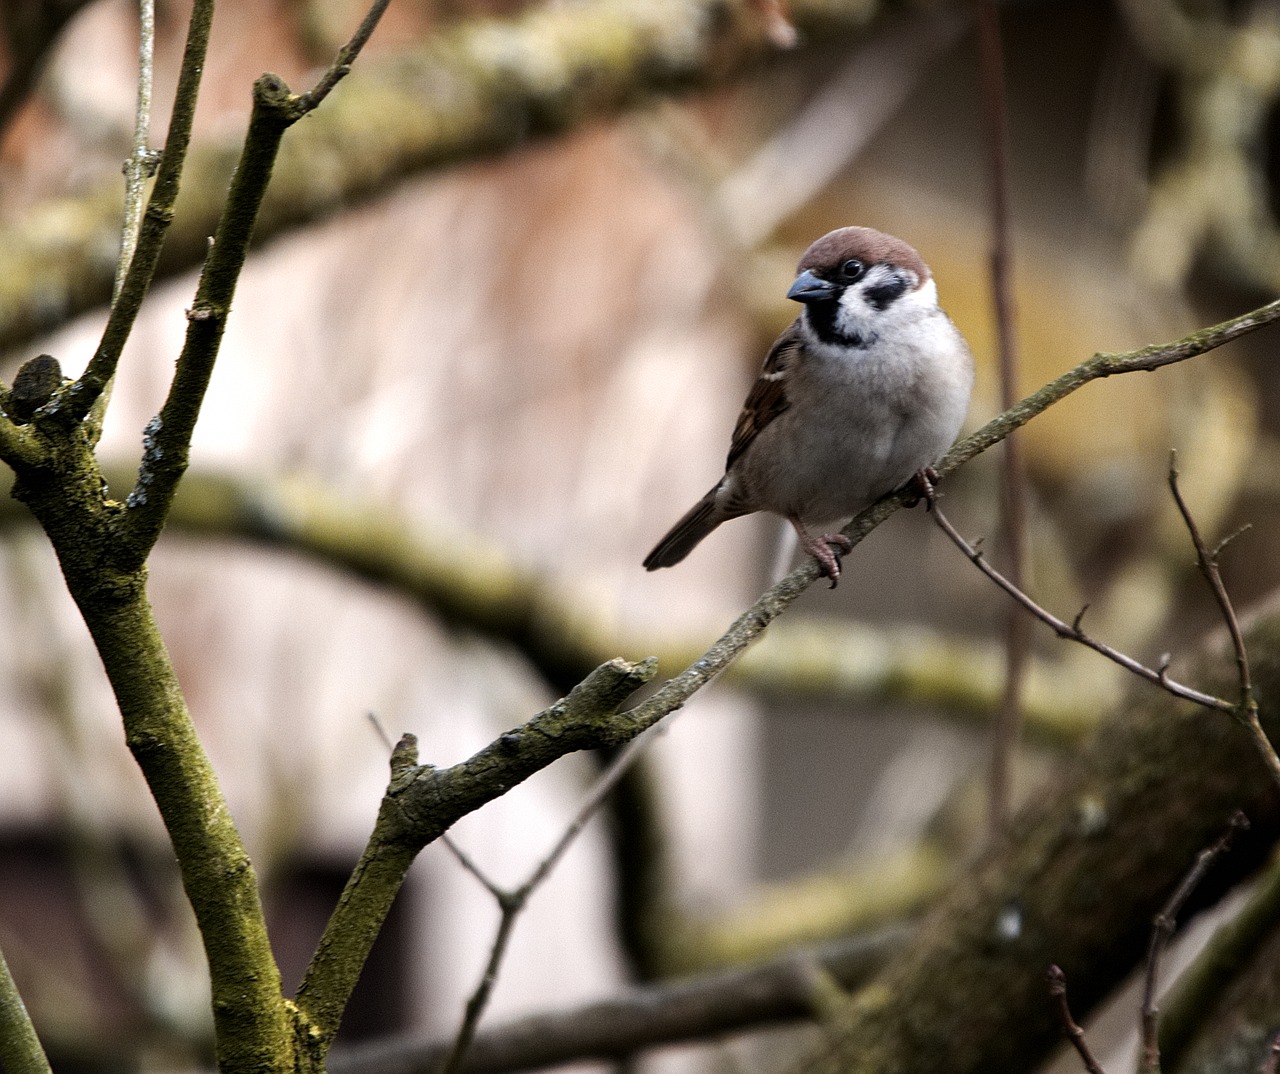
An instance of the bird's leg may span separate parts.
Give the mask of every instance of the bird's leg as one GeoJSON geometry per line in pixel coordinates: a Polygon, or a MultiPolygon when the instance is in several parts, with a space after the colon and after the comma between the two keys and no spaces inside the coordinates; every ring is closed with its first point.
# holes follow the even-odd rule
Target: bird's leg
{"type": "Polygon", "coordinates": [[[930,509],[936,494],[936,486],[939,480],[939,476],[937,472],[931,465],[915,473],[905,487],[910,491],[910,497],[903,505],[908,508],[914,507],[923,500],[930,509]]]}
{"type": "Polygon", "coordinates": [[[836,587],[841,571],[840,555],[852,549],[852,543],[849,538],[839,533],[821,535],[816,537],[810,533],[796,516],[787,516],[797,534],[802,550],[817,560],[822,575],[832,580],[830,589],[836,587]]]}

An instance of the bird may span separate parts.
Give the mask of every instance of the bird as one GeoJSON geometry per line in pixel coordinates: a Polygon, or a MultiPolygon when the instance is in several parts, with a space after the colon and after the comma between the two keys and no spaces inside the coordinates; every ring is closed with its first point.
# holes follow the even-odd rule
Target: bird
{"type": "Polygon", "coordinates": [[[852,545],[840,532],[812,532],[841,525],[878,498],[932,474],[932,468],[958,436],[967,413],[973,382],[973,358],[966,340],[939,304],[935,280],[919,253],[904,240],[868,227],[838,228],[816,240],[803,254],[787,297],[803,305],[799,315],[770,348],[733,431],[723,477],[667,532],[642,563],[650,571],[678,564],[717,527],[731,519],[762,510],[786,518],[796,530],[801,548],[814,558],[834,589],[841,572],[840,556],[852,545]]]}

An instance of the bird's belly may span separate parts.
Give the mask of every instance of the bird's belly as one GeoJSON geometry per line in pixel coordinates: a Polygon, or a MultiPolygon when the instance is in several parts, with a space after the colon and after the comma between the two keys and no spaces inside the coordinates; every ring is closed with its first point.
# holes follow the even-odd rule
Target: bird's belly
{"type": "Polygon", "coordinates": [[[886,407],[868,406],[865,400],[823,426],[789,421],[790,413],[783,413],[762,432],[743,458],[742,485],[755,508],[802,519],[806,523],[818,525],[847,519],[878,498],[904,484],[918,470],[932,463],[947,447],[923,436],[920,422],[886,407]],[[786,466],[778,465],[781,459],[789,460],[786,466]]]}

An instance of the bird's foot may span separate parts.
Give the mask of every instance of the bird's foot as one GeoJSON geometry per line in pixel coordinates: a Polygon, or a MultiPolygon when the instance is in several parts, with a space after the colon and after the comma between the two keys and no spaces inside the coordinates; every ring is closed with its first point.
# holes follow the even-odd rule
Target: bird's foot
{"type": "Polygon", "coordinates": [[[853,546],[852,540],[840,533],[826,534],[815,536],[809,533],[796,518],[789,519],[797,533],[802,550],[817,560],[821,574],[831,580],[830,588],[835,589],[841,572],[840,557],[851,550],[853,546]]]}
{"type": "Polygon", "coordinates": [[[909,492],[909,497],[904,503],[904,507],[911,508],[916,506],[923,500],[930,510],[936,497],[936,487],[940,477],[937,472],[931,465],[915,473],[906,485],[909,492]]]}

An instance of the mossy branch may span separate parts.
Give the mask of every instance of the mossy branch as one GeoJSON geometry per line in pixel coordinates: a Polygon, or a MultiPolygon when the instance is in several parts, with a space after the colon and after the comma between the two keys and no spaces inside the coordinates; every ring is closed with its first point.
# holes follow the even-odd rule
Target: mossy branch
{"type": "MultiPolygon", "coordinates": [[[[120,708],[128,746],[144,776],[168,831],[209,964],[218,1065],[225,1074],[291,1072],[307,1068],[311,1049],[297,1050],[295,1009],[283,999],[279,972],[268,940],[256,877],[215,775],[195,731],[170,658],[157,629],[146,593],[146,560],[186,466],[190,439],[213,367],[226,318],[283,132],[316,105],[292,94],[279,78],[265,74],[254,86],[254,108],[241,159],[189,317],[189,331],[164,408],[150,426],[138,484],[126,505],[110,500],[94,453],[97,421],[85,421],[113,375],[119,355],[150,282],[181,175],[212,13],[212,0],[198,0],[190,26],[170,135],[135,253],[97,352],[79,381],[63,387],[56,361],[44,355],[23,367],[0,416],[0,456],[15,470],[14,496],[29,507],[53,545],[70,592],[90,632],[120,708]]],[[[373,27],[365,23],[361,44],[373,27]]]]}
{"type": "Polygon", "coordinates": [[[600,666],[565,698],[499,738],[466,761],[443,770],[418,762],[415,738],[406,734],[394,751],[391,762],[392,776],[369,841],[343,892],[299,988],[295,1002],[321,1052],[331,1043],[352,990],[408,869],[419,851],[463,816],[498,797],[569,752],[619,745],[635,737],[652,724],[618,709],[626,699],[653,676],[656,664],[651,659],[637,663],[614,660],[600,666]]]}
{"type": "MultiPolygon", "coordinates": [[[[1060,1025],[1043,983],[1047,966],[1058,963],[1072,984],[1073,1008],[1083,1016],[1142,961],[1153,917],[1199,850],[1217,836],[1227,818],[1239,808],[1257,821],[1250,838],[1274,842],[1277,834],[1270,775],[1234,722],[1212,718],[1198,708],[1140,684],[1070,771],[1015,819],[1006,843],[966,871],[933,910],[905,954],[843,1008],[822,1045],[796,1068],[810,1074],[966,1074],[1033,1069],[1060,1040],[1060,1025]]],[[[1273,735],[1280,727],[1280,616],[1274,608],[1247,631],[1262,722],[1273,735]]],[[[1193,677],[1222,691],[1235,683],[1233,654],[1220,650],[1204,657],[1193,677]]]]}
{"type": "MultiPolygon", "coordinates": [[[[256,231],[260,239],[349,207],[353,201],[375,195],[406,175],[504,151],[626,110],[648,106],[658,95],[674,95],[723,82],[746,71],[774,52],[758,14],[740,0],[608,0],[588,5],[539,5],[515,19],[476,19],[442,31],[420,46],[367,64],[287,143],[256,231]]],[[[92,253],[113,240],[118,223],[118,183],[114,181],[75,199],[56,199],[34,209],[24,228],[0,229],[0,347],[10,347],[110,298],[110,270],[92,253]]],[[[178,272],[203,262],[238,145],[193,150],[184,175],[181,213],[169,230],[162,271],[178,272]]],[[[803,37],[826,43],[834,33],[858,33],[893,4],[883,0],[791,0],[790,8],[803,37]]]]}
{"type": "Polygon", "coordinates": [[[127,558],[122,564],[127,569],[142,565],[162,529],[177,485],[188,466],[190,441],[213,370],[237,282],[246,257],[257,216],[285,130],[301,115],[298,98],[278,76],[266,73],[254,83],[253,109],[239,164],[234,175],[224,211],[189,311],[186,337],[163,409],[146,428],[144,453],[137,481],[115,526],[127,558]]]}
{"type": "Polygon", "coordinates": [[[52,1074],[50,1064],[40,1043],[2,952],[0,952],[0,1068],[8,1074],[52,1074]]]}
{"type": "MultiPolygon", "coordinates": [[[[192,534],[256,541],[304,555],[410,597],[449,623],[515,645],[556,688],[567,688],[616,653],[656,653],[661,669],[680,669],[698,658],[709,631],[691,630],[683,636],[620,629],[608,615],[594,613],[592,601],[565,582],[516,565],[499,547],[484,544],[473,535],[439,531],[384,502],[363,499],[301,478],[249,476],[195,469],[185,474],[172,503],[166,525],[192,534]]],[[[739,689],[777,696],[867,700],[924,705],[966,724],[986,726],[1000,691],[1000,654],[994,645],[915,628],[873,628],[850,622],[783,621],[725,673],[739,689]]],[[[1032,660],[1025,698],[1028,737],[1051,748],[1075,744],[1094,728],[1099,714],[1115,699],[1115,684],[1102,675],[1064,685],[1058,664],[1050,660],[1032,660]]],[[[28,520],[27,512],[0,496],[0,526],[28,520]]],[[[136,475],[123,467],[104,467],[113,489],[130,487],[136,475]]]]}

